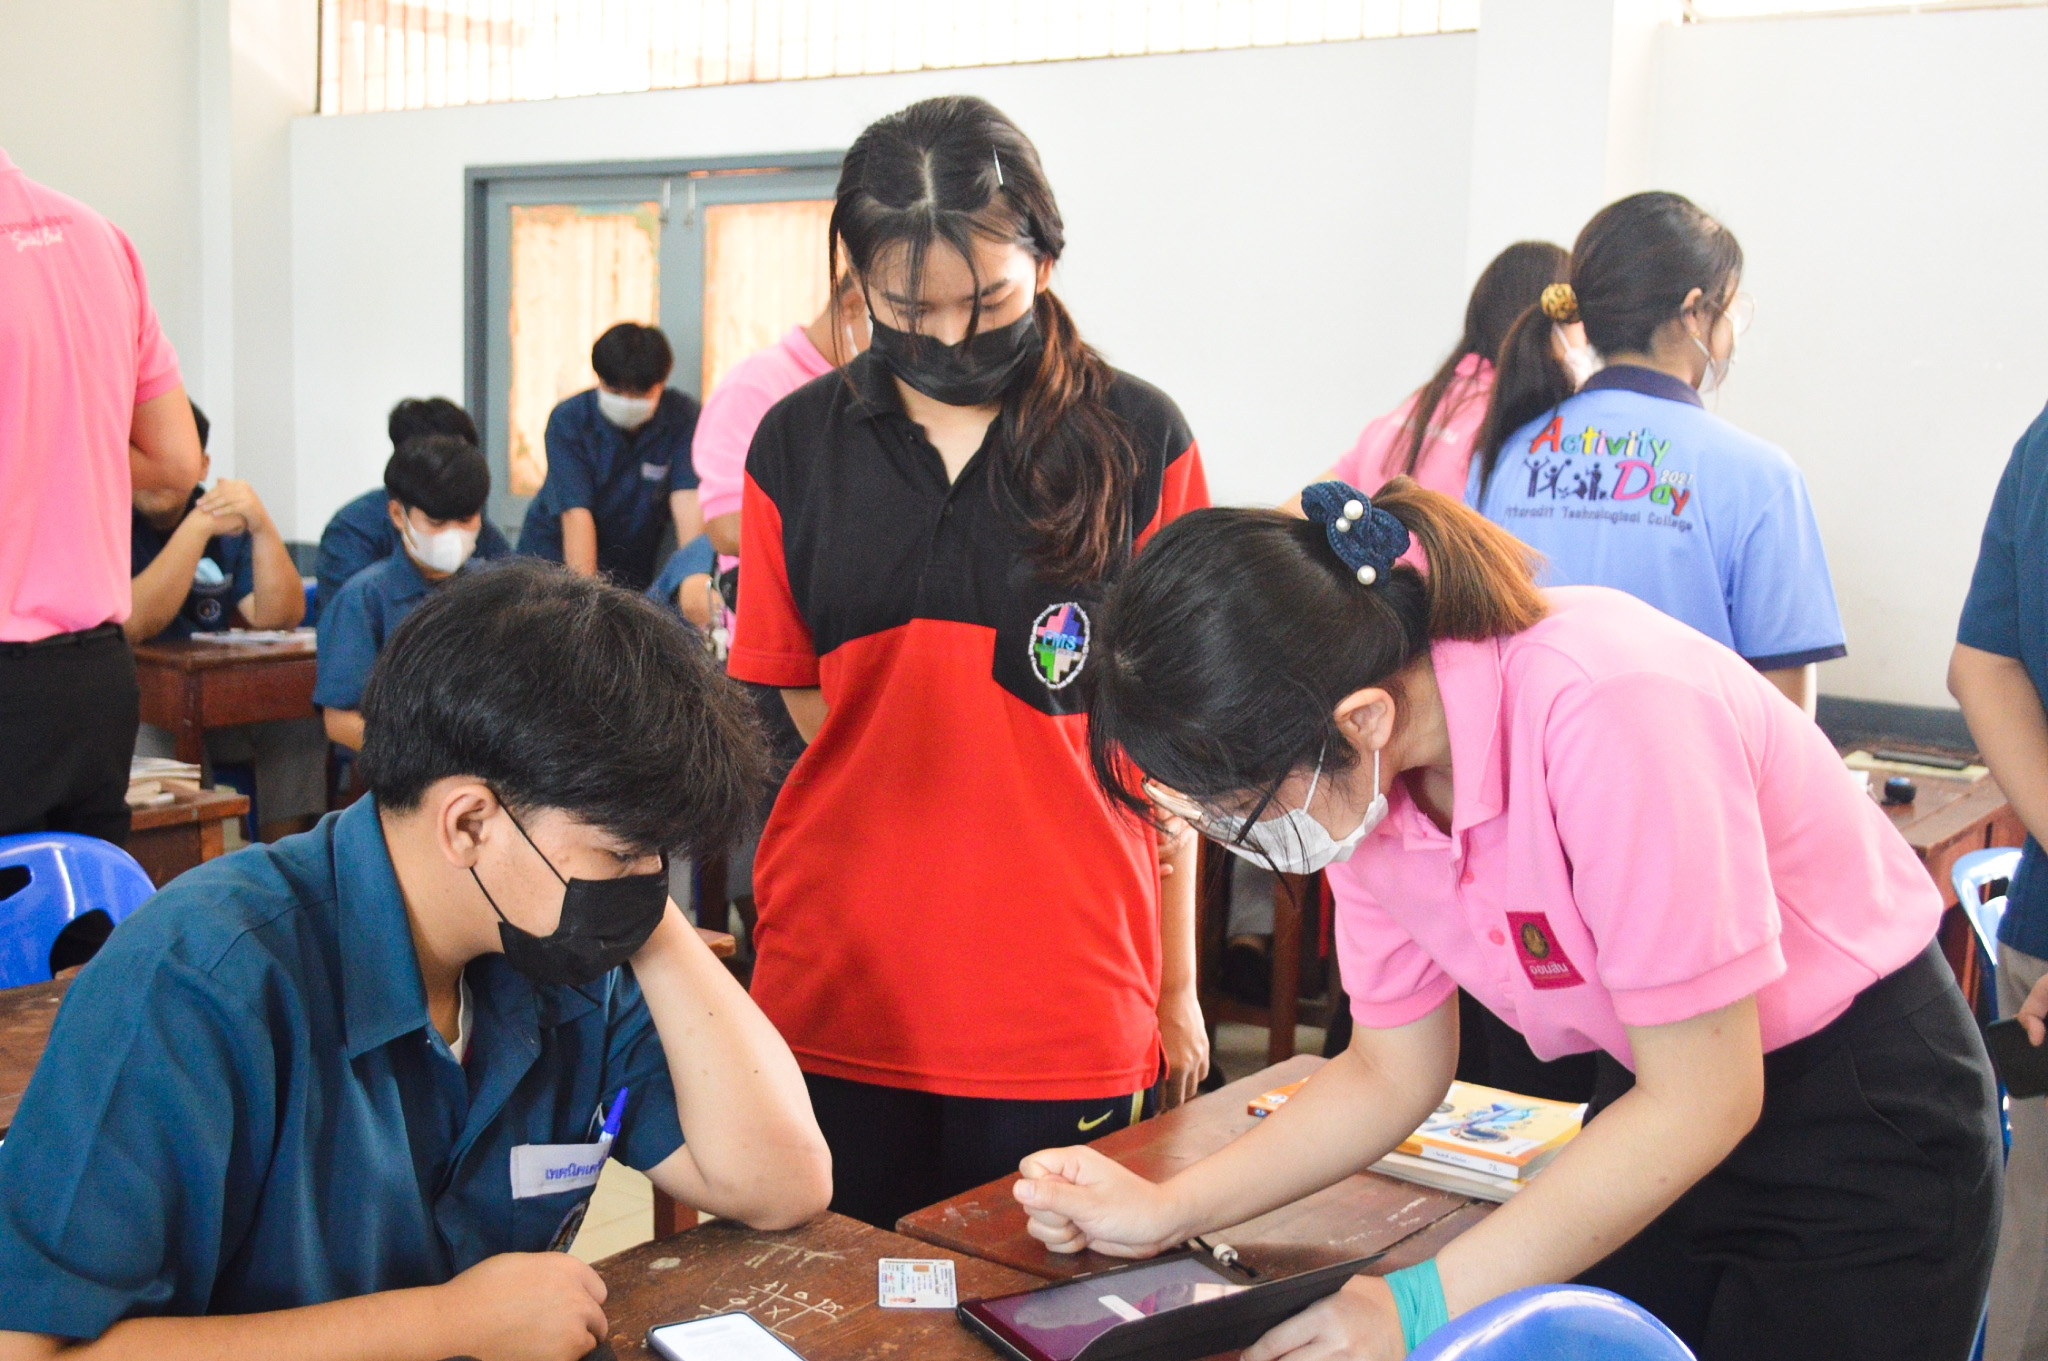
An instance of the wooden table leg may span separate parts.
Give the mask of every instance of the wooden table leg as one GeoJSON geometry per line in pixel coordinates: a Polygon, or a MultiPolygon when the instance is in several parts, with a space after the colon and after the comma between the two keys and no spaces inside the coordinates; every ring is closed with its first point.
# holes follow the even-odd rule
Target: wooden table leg
{"type": "Polygon", "coordinates": [[[1299,967],[1304,904],[1314,889],[1313,876],[1275,875],[1273,933],[1271,937],[1268,1063],[1274,1065],[1294,1056],[1299,1006],[1299,967]]]}
{"type": "Polygon", "coordinates": [[[178,726],[174,730],[175,752],[177,759],[201,766],[202,777],[206,776],[204,732],[202,725],[201,680],[199,672],[186,672],[181,678],[183,683],[178,726]]]}
{"type": "Polygon", "coordinates": [[[697,1226],[698,1218],[696,1211],[677,1202],[657,1187],[653,1192],[653,1233],[656,1241],[697,1226]]]}

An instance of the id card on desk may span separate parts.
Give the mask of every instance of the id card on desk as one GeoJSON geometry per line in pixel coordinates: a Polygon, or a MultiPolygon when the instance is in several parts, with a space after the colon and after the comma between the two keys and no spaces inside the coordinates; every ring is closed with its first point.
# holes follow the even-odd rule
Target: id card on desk
{"type": "Polygon", "coordinates": [[[878,1305],[888,1309],[953,1309],[957,1302],[954,1263],[944,1259],[884,1259],[878,1260],[878,1305]]]}

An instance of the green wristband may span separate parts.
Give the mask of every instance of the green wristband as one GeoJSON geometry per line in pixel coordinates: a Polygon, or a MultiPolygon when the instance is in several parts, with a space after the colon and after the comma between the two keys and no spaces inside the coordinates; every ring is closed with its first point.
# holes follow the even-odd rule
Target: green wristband
{"type": "Polygon", "coordinates": [[[1447,1307],[1436,1263],[1432,1259],[1391,1273],[1384,1278],[1392,1292],[1407,1349],[1412,1352],[1431,1334],[1448,1322],[1447,1307]]]}

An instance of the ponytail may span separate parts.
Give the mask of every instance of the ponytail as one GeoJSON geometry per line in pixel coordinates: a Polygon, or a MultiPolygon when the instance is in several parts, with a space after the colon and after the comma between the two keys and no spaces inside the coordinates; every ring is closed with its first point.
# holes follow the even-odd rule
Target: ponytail
{"type": "Polygon", "coordinates": [[[1373,498],[1343,489],[1373,517],[1391,517],[1420,545],[1428,571],[1402,561],[1365,575],[1334,547],[1332,535],[1359,532],[1354,521],[1304,520],[1275,511],[1217,508],[1191,512],[1163,528],[1123,574],[1102,611],[1085,676],[1093,770],[1108,797],[1136,811],[1145,805],[1134,769],[1194,799],[1251,799],[1321,759],[1327,772],[1349,769],[1357,754],[1334,723],[1333,711],[1346,695],[1377,685],[1400,691],[1403,672],[1440,640],[1474,641],[1522,632],[1544,618],[1548,605],[1534,581],[1537,558],[1524,544],[1451,498],[1399,476],[1373,498]]]}
{"type": "Polygon", "coordinates": [[[1557,355],[1553,344],[1554,324],[1539,305],[1528,307],[1515,322],[1502,346],[1488,409],[1474,452],[1480,466],[1479,487],[1483,493],[1495,471],[1502,448],[1512,433],[1570,397],[1575,389],[1571,375],[1557,355]]]}

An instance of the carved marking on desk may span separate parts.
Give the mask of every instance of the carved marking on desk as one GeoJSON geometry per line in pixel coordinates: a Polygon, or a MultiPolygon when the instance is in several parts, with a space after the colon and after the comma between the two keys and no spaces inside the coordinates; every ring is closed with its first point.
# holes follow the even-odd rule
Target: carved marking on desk
{"type": "MultiPolygon", "coordinates": [[[[817,1319],[829,1324],[837,1322],[846,1307],[828,1297],[812,1298],[810,1291],[789,1291],[787,1282],[776,1280],[750,1286],[718,1303],[707,1303],[699,1306],[699,1317],[738,1310],[747,1312],[786,1340],[795,1341],[794,1326],[806,1320],[817,1319]]],[[[839,1256],[821,1253],[816,1256],[839,1256]]]]}
{"type": "Polygon", "coordinates": [[[671,1256],[654,1259],[648,1264],[648,1269],[654,1271],[665,1271],[674,1269],[681,1265],[681,1258],[671,1256]]]}
{"type": "Polygon", "coordinates": [[[768,1240],[751,1239],[747,1242],[763,1250],[747,1260],[746,1264],[750,1269],[769,1265],[809,1265],[818,1261],[842,1261],[843,1254],[836,1251],[814,1250],[768,1240]]]}

